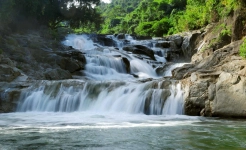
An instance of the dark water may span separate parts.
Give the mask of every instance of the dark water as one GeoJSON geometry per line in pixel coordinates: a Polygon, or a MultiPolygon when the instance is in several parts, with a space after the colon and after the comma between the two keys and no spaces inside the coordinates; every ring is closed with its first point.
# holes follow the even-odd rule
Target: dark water
{"type": "Polygon", "coordinates": [[[140,114],[119,114],[121,113],[107,114],[85,113],[81,112],[75,113],[30,113],[21,113],[1,114],[0,129],[0,150],[31,149],[59,149],[63,150],[84,149],[134,149],[132,150],[139,149],[141,150],[146,149],[246,149],[246,133],[245,122],[242,120],[231,120],[213,119],[197,117],[191,117],[178,115],[172,116],[148,116],[140,114]]]}

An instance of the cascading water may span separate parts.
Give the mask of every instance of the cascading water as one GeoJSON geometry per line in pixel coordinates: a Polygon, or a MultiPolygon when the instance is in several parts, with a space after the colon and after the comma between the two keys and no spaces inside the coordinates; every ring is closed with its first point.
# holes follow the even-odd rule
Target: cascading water
{"type": "Polygon", "coordinates": [[[113,36],[106,37],[115,40],[111,47],[107,47],[94,43],[87,35],[68,35],[67,40],[63,42],[65,45],[70,46],[81,51],[86,58],[86,64],[84,69],[80,73],[76,73],[76,77],[80,75],[83,77],[75,79],[56,81],[37,81],[30,87],[24,88],[19,99],[16,113],[0,114],[0,149],[69,149],[73,150],[82,149],[191,149],[246,149],[245,136],[245,123],[236,121],[209,119],[198,117],[192,117],[183,115],[183,100],[181,86],[179,82],[163,76],[171,76],[171,70],[183,64],[170,65],[171,63],[164,64],[167,49],[155,47],[154,40],[145,40],[141,41],[135,40],[128,35],[124,35],[127,42],[121,41],[113,36]],[[147,50],[151,49],[155,52],[151,53],[138,49],[139,45],[144,45],[147,50]],[[124,46],[138,45],[138,47],[132,47],[132,51],[124,51],[124,46]],[[154,55],[155,59],[148,54],[154,55]]]}
{"type": "Polygon", "coordinates": [[[22,100],[20,104],[17,109],[17,111],[37,111],[60,112],[90,111],[99,112],[115,112],[138,113],[142,113],[154,115],[169,114],[175,115],[176,114],[182,114],[182,95],[181,90],[175,85],[178,83],[173,83],[169,81],[154,81],[141,84],[137,83],[121,82],[75,82],[71,82],[53,81],[45,82],[37,89],[33,91],[33,88],[24,93],[21,97],[22,100]]]}
{"type": "MultiPolygon", "coordinates": [[[[126,52],[121,49],[119,50],[123,45],[123,43],[113,36],[107,36],[107,38],[114,39],[114,42],[118,43],[119,47],[118,49],[112,47],[96,47],[87,35],[69,35],[63,43],[83,52],[86,58],[86,63],[85,70],[81,72],[90,80],[88,81],[76,81],[79,83],[73,84],[71,82],[65,86],[63,82],[56,81],[44,83],[37,89],[33,90],[33,87],[22,93],[21,99],[19,104],[17,110],[22,112],[29,111],[67,112],[88,111],[101,112],[111,112],[140,113],[153,115],[170,114],[168,115],[182,114],[182,107],[183,103],[181,90],[178,83],[171,82],[164,87],[160,85],[168,82],[165,80],[157,80],[159,78],[151,65],[149,60],[143,60],[130,53],[126,52]],[[149,78],[155,78],[155,80],[143,83],[136,81],[140,79],[146,79],[149,78]],[[75,85],[81,83],[79,87],[75,85]]],[[[135,40],[131,43],[139,44],[142,43],[135,40]]],[[[146,41],[147,45],[151,41],[146,41]]],[[[132,39],[128,36],[128,40],[132,39]]]]}

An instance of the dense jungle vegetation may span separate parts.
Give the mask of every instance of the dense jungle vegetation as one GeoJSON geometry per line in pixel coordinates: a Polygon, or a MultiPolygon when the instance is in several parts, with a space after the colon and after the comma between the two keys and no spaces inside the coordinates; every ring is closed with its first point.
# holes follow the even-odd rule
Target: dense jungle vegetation
{"type": "Polygon", "coordinates": [[[224,18],[231,14],[234,10],[238,9],[241,5],[242,0],[179,0],[130,0],[132,1],[124,0],[112,0],[112,3],[108,4],[102,3],[98,8],[105,20],[99,33],[125,33],[142,35],[147,36],[160,36],[177,33],[183,31],[198,29],[210,23],[216,22],[223,18],[224,18]]]}
{"type": "Polygon", "coordinates": [[[63,26],[77,29],[76,32],[94,32],[106,34],[121,33],[137,34],[147,36],[160,36],[177,33],[183,31],[198,29],[210,23],[216,22],[226,17],[239,7],[243,7],[242,4],[243,0],[162,0],[113,0],[109,4],[101,2],[98,0],[77,0],[77,4],[72,3],[74,0],[25,0],[21,1],[15,0],[0,0],[0,19],[2,20],[0,24],[10,25],[19,25],[24,20],[34,21],[34,19],[40,24],[46,25],[53,29],[63,26]],[[70,7],[68,9],[68,3],[70,7]]]}
{"type": "MultiPolygon", "coordinates": [[[[245,7],[245,0],[161,0],[114,0],[110,3],[104,3],[99,0],[77,0],[77,4],[72,0],[0,0],[0,30],[1,34],[9,30],[20,30],[34,28],[41,25],[48,26],[53,31],[60,27],[72,29],[76,32],[80,32],[108,34],[122,33],[135,34],[145,36],[153,36],[160,37],[190,30],[199,29],[211,23],[215,23],[229,16],[233,15],[234,11],[245,7]]],[[[226,25],[225,23],[221,23],[217,28],[223,28],[220,34],[222,38],[225,36],[231,36],[231,27],[226,25]]],[[[245,47],[241,49],[240,54],[246,57],[246,49],[245,47]]]]}

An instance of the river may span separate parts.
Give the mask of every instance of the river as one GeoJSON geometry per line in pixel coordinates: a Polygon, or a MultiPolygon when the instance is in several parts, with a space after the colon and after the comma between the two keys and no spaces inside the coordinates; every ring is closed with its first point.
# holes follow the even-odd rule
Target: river
{"type": "Polygon", "coordinates": [[[20,97],[16,112],[12,113],[0,114],[0,150],[31,149],[58,149],[62,150],[85,149],[142,149],[246,149],[246,144],[245,137],[246,132],[245,125],[243,120],[232,120],[216,118],[194,117],[184,115],[183,110],[183,103],[182,91],[179,82],[167,77],[171,75],[171,70],[176,67],[185,63],[176,63],[168,67],[161,75],[156,73],[157,64],[166,64],[165,53],[169,49],[161,49],[154,46],[156,41],[152,40],[136,41],[129,34],[126,38],[127,44],[117,39],[113,36],[108,37],[115,41],[114,46],[118,48],[96,44],[86,35],[68,35],[63,44],[70,46],[83,52],[86,57],[86,63],[85,70],[81,71],[81,75],[73,76],[76,79],[60,81],[40,81],[23,91],[20,97]],[[122,49],[126,45],[143,45],[154,50],[155,61],[143,55],[126,52],[122,49]],[[130,65],[128,69],[127,64],[130,65]]]}

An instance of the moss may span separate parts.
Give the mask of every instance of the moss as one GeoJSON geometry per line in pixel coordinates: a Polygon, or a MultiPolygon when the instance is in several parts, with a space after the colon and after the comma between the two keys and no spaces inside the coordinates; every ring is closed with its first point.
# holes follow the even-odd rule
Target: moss
{"type": "Polygon", "coordinates": [[[240,46],[239,51],[240,56],[244,58],[246,58],[246,38],[244,38],[243,42],[240,46]]]}

